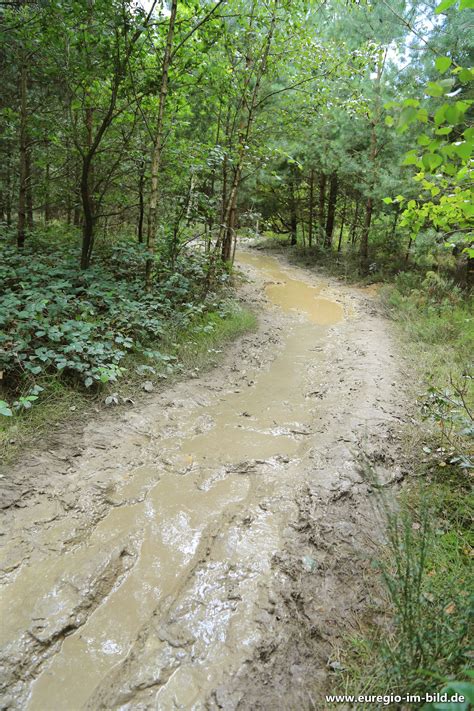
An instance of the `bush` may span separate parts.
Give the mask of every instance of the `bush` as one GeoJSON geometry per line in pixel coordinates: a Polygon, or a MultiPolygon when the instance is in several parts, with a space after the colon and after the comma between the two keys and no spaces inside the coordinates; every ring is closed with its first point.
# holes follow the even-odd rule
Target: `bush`
{"type": "MultiPolygon", "coordinates": [[[[115,380],[122,374],[127,353],[136,352],[151,353],[150,358],[159,357],[159,352],[148,347],[156,345],[169,327],[184,326],[206,310],[208,302],[202,300],[202,286],[206,270],[204,256],[182,254],[172,271],[157,258],[156,286],[152,293],[145,293],[143,285],[143,266],[146,252],[139,246],[125,240],[109,247],[98,254],[93,267],[84,272],[78,269],[78,250],[75,241],[58,239],[57,232],[48,232],[30,239],[24,251],[20,253],[4,241],[0,243],[0,281],[4,288],[0,300],[0,369],[3,373],[3,388],[12,396],[23,394],[23,400],[16,400],[16,407],[27,407],[39,396],[37,389],[45,376],[57,375],[88,387],[115,380]]],[[[3,414],[7,414],[7,402],[3,401],[3,414]]]]}

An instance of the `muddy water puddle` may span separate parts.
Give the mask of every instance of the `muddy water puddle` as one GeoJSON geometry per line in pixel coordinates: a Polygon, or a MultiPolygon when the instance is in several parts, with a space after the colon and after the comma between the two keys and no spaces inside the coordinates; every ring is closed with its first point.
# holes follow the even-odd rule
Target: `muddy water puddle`
{"type": "MultiPolygon", "coordinates": [[[[320,290],[298,278],[296,270],[281,267],[276,259],[256,254],[239,254],[238,261],[259,271],[270,283],[265,287],[269,301],[298,317],[289,321],[283,344],[271,365],[243,376],[238,387],[217,396],[210,405],[178,410],[173,414],[173,434],[151,444],[147,465],[124,473],[122,480],[110,494],[111,509],[82,543],[68,552],[26,567],[4,591],[2,605],[7,623],[1,628],[2,643],[21,638],[25,631],[43,644],[65,636],[58,651],[44,665],[21,708],[37,711],[77,710],[86,708],[115,707],[109,690],[124,685],[155,689],[157,708],[195,708],[218,683],[223,674],[241,666],[243,655],[256,641],[252,612],[269,580],[271,556],[279,549],[282,532],[291,513],[288,494],[296,484],[309,446],[318,405],[307,395],[312,391],[311,373],[317,372],[321,352],[314,347],[323,342],[328,325],[343,319],[342,306],[320,296],[320,290]],[[138,659],[135,682],[125,680],[121,664],[134,647],[128,670],[133,677],[133,659],[138,659]],[[169,630],[179,623],[181,631],[173,638],[169,630]]],[[[163,411],[156,405],[156,424],[146,423],[159,436],[163,411]]],[[[44,533],[50,540],[55,526],[62,530],[64,523],[60,521],[44,533]]]]}
{"type": "Polygon", "coordinates": [[[279,306],[286,312],[295,311],[302,313],[313,322],[320,325],[329,325],[339,322],[343,317],[343,310],[340,305],[328,299],[319,297],[322,286],[314,286],[305,282],[296,275],[291,275],[296,272],[289,267],[284,269],[275,258],[246,252],[238,255],[238,262],[245,265],[254,266],[268,274],[272,281],[265,286],[266,294],[273,303],[279,306]]]}

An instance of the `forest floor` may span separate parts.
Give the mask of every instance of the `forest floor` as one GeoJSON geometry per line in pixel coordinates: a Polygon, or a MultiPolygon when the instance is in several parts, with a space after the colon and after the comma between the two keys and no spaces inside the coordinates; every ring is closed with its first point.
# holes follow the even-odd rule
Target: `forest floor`
{"type": "Polygon", "coordinates": [[[231,345],[220,367],[111,410],[67,431],[56,431],[1,474],[3,621],[0,631],[3,692],[0,708],[44,711],[97,709],[325,709],[324,695],[336,689],[341,641],[354,630],[355,619],[373,612],[379,591],[370,561],[383,533],[362,461],[371,463],[381,485],[392,493],[406,474],[403,425],[411,418],[406,385],[409,366],[400,353],[372,289],[346,285],[257,252],[244,251],[237,260],[246,277],[240,288],[241,299],[259,314],[259,329],[231,345]]]}

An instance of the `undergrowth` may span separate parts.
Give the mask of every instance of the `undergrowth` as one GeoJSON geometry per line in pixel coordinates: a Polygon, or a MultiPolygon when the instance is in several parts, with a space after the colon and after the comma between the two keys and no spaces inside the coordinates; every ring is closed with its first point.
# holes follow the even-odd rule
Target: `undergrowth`
{"type": "Polygon", "coordinates": [[[204,255],[183,253],[171,266],[165,255],[158,255],[154,290],[148,294],[143,288],[144,250],[125,238],[99,248],[94,264],[87,272],[78,270],[78,247],[74,234],[63,233],[63,227],[55,226],[31,237],[25,250],[20,254],[6,240],[0,241],[0,278],[3,288],[0,298],[0,447],[5,461],[11,459],[18,450],[33,439],[39,439],[52,423],[71,418],[93,403],[117,404],[146,383],[148,387],[192,369],[197,370],[217,361],[221,344],[255,326],[255,316],[233,303],[227,273],[220,271],[211,287],[205,290],[206,264],[204,255]]]}
{"type": "MultiPolygon", "coordinates": [[[[430,271],[423,274],[402,274],[382,290],[382,298],[389,314],[400,326],[400,335],[411,364],[407,378],[419,391],[419,415],[427,425],[418,424],[405,434],[411,444],[412,474],[397,503],[397,512],[383,503],[387,535],[386,545],[375,564],[380,576],[380,592],[384,605],[374,603],[366,622],[358,620],[362,631],[347,642],[339,685],[341,693],[372,695],[414,695],[462,693],[467,700],[463,703],[416,702],[380,705],[379,708],[408,709],[452,709],[467,711],[474,702],[471,647],[474,579],[472,561],[474,542],[472,531],[473,499],[472,495],[473,379],[469,358],[474,351],[472,305],[471,298],[446,276],[430,271]]],[[[355,703],[353,709],[374,708],[373,704],[355,703]]]]}

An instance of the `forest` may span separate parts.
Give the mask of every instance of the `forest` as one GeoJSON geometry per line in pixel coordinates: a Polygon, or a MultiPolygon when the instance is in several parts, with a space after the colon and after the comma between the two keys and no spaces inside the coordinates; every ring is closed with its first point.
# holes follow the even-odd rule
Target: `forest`
{"type": "MultiPolygon", "coordinates": [[[[370,293],[385,325],[371,337],[375,361],[364,361],[364,342],[342,375],[360,366],[363,380],[383,362],[386,329],[398,344],[392,380],[398,401],[385,398],[391,414],[405,397],[399,454],[356,455],[366,478],[377,477],[377,465],[407,470],[405,482],[397,481],[396,506],[383,496],[376,506],[385,524],[385,542],[376,552],[368,605],[339,630],[330,655],[330,678],[313,691],[346,694],[428,693],[465,694],[465,702],[383,703],[391,708],[468,709],[474,698],[468,643],[472,606],[472,554],[473,322],[472,318],[474,93],[473,0],[28,0],[0,1],[0,421],[1,481],[6,484],[28,453],[48,444],[49,433],[121,415],[184,383],[209,377],[199,392],[207,396],[224,372],[225,355],[244,339],[260,339],[263,302],[240,296],[253,280],[272,302],[277,285],[312,278],[324,298],[338,303],[337,289],[357,300],[370,293]]],[[[11,708],[58,708],[47,694],[26,705],[17,671],[7,684],[11,708]]],[[[304,683],[308,696],[283,696],[287,708],[337,708],[328,702],[313,700],[308,670],[304,683]]],[[[275,699],[254,700],[248,682],[239,708],[274,708],[275,699]]],[[[300,323],[291,306],[286,326],[276,318],[268,331],[297,331],[300,323]]],[[[89,696],[90,708],[118,708],[120,698],[89,696]]],[[[318,669],[318,654],[308,641],[307,665],[318,669]]],[[[178,708],[196,708],[208,698],[203,692],[178,708]]],[[[141,685],[125,708],[141,708],[141,685]]],[[[245,351],[232,372],[249,372],[245,351]]],[[[242,403],[243,417],[250,418],[256,397],[242,403]]],[[[311,352],[297,353],[287,378],[311,352]]],[[[315,619],[306,611],[300,624],[309,628],[315,619]]],[[[153,708],[175,708],[167,696],[153,708]]],[[[300,425],[289,432],[302,439],[308,434],[300,425]]],[[[336,390],[336,358],[328,387],[336,390]]],[[[383,708],[362,702],[345,708],[383,708]]],[[[374,312],[360,302],[369,324],[374,312]]],[[[63,638],[80,625],[69,621],[63,638]]],[[[278,675],[276,666],[267,669],[270,681],[278,675]]],[[[385,485],[371,483],[367,488],[381,492],[385,485]]],[[[60,645],[56,632],[47,645],[60,645]]],[[[349,334],[347,348],[359,341],[349,334]]]]}

